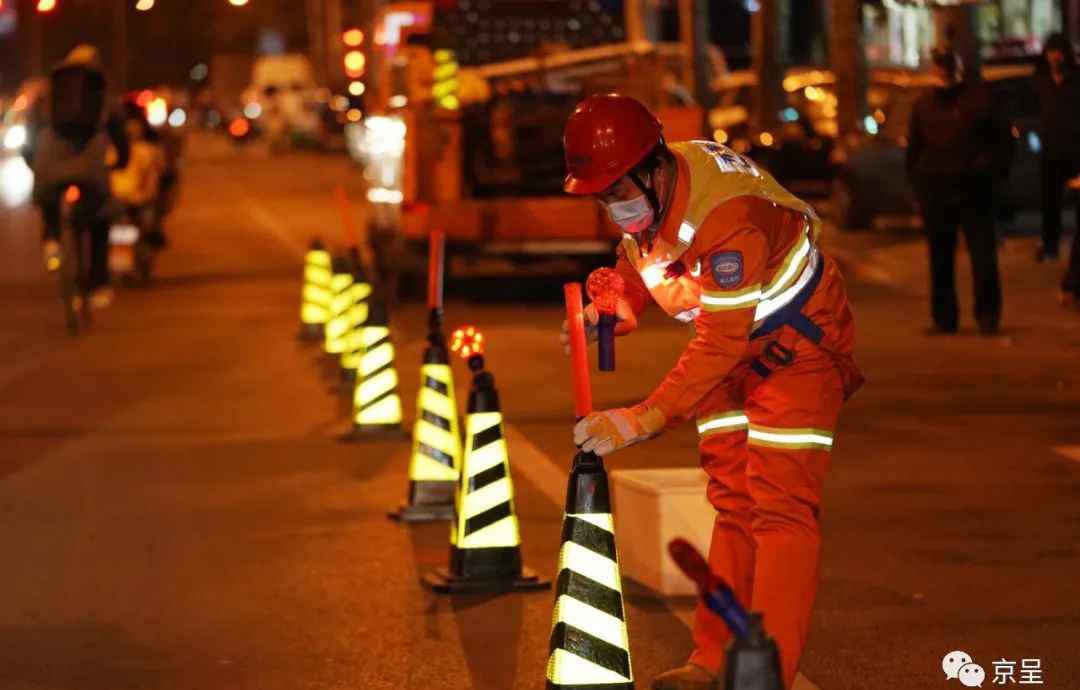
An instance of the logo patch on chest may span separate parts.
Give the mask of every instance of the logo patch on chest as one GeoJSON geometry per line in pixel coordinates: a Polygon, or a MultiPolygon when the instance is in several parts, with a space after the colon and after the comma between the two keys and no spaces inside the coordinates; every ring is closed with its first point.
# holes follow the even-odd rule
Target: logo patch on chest
{"type": "Polygon", "coordinates": [[[742,252],[719,252],[711,255],[709,259],[713,278],[718,287],[729,288],[737,286],[743,280],[743,257],[742,252]]]}

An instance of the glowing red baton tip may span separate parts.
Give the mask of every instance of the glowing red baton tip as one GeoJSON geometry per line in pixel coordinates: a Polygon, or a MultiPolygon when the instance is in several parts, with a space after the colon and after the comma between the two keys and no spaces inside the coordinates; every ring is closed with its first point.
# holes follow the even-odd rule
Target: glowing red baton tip
{"type": "Polygon", "coordinates": [[[451,350],[459,354],[462,358],[466,360],[475,355],[482,355],[484,351],[483,346],[483,334],[472,325],[460,327],[453,332],[451,338],[451,350]]]}
{"type": "Polygon", "coordinates": [[[618,299],[622,296],[624,288],[623,278],[612,268],[600,268],[593,271],[587,279],[586,286],[589,295],[600,311],[614,314],[618,299]]]}

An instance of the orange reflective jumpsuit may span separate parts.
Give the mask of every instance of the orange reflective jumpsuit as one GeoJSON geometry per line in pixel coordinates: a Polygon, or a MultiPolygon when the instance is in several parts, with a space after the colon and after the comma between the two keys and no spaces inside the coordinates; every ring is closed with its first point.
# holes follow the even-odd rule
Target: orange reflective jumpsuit
{"type": "MultiPolygon", "coordinates": [[[[709,558],[712,568],[732,585],[740,601],[763,613],[765,626],[779,645],[786,687],[793,683],[807,632],[818,578],[820,496],[841,404],[863,381],[852,357],[854,324],[838,267],[815,246],[819,222],[812,209],[786,191],[747,159],[710,141],[672,144],[678,167],[672,205],[651,247],[641,247],[629,236],[623,239],[616,268],[625,278],[627,299],[638,314],[654,301],[676,318],[694,324],[695,335],[674,368],[644,404],[662,409],[670,424],[693,418],[698,426],[701,462],[709,477],[708,497],[717,512],[709,558]]],[[[723,621],[700,605],[696,618],[691,662],[714,671],[720,670],[729,636],[723,621]]]]}

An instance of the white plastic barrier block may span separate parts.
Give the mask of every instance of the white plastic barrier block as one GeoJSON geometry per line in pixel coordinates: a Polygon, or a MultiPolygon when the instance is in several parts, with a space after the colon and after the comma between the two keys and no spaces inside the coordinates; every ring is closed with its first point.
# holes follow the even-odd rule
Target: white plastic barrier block
{"type": "Polygon", "coordinates": [[[620,565],[623,575],[667,596],[696,595],[695,586],[678,568],[668,553],[667,545],[674,537],[683,537],[704,553],[708,553],[715,516],[715,511],[706,498],[707,475],[699,468],[678,469],[618,470],[611,473],[613,508],[620,565]]]}

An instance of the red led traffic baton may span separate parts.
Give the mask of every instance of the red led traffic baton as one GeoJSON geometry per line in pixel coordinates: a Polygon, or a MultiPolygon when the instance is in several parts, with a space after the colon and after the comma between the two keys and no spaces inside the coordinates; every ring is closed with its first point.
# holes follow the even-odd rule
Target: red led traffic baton
{"type": "Polygon", "coordinates": [[[575,415],[579,419],[588,415],[592,410],[592,404],[585,330],[585,324],[582,301],[582,289],[580,283],[568,283],[563,286],[567,312],[568,333],[570,339],[571,361],[574,391],[575,415]]]}
{"type": "Polygon", "coordinates": [[[598,311],[598,368],[602,371],[615,371],[615,343],[616,309],[618,301],[622,296],[624,287],[623,278],[612,268],[600,268],[593,271],[587,279],[586,288],[598,311]]]}

